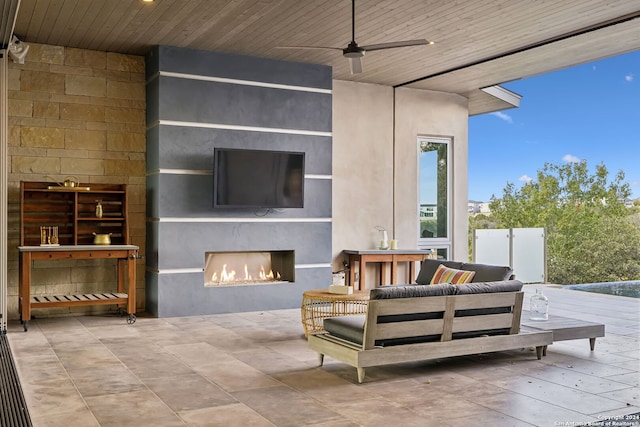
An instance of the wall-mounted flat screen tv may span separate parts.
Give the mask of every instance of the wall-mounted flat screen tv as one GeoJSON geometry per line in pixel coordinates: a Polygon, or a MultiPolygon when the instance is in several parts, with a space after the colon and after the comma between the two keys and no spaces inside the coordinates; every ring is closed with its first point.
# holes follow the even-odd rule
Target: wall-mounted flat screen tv
{"type": "Polygon", "coordinates": [[[301,152],[290,152],[240,149],[214,148],[213,181],[213,208],[302,208],[304,200],[304,182],[305,154],[301,152]]]}

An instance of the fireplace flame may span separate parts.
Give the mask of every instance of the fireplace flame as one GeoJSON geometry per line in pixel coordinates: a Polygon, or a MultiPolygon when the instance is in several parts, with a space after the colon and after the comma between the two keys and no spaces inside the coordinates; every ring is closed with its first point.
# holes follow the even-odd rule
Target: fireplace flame
{"type": "MultiPolygon", "coordinates": [[[[250,282],[255,281],[249,271],[248,265],[244,264],[244,278],[238,278],[235,270],[227,271],[227,264],[223,264],[222,269],[218,276],[218,272],[213,272],[211,279],[212,282],[222,283],[237,282],[250,282]]],[[[271,269],[267,274],[265,271],[265,267],[261,264],[257,281],[269,281],[280,280],[281,276],[279,272],[274,273],[271,269]]]]}

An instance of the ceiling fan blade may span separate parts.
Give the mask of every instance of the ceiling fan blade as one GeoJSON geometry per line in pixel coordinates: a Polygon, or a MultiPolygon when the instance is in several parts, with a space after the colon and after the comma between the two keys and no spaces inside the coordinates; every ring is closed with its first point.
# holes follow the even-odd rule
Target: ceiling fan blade
{"type": "Polygon", "coordinates": [[[367,46],[362,46],[360,47],[366,51],[372,51],[385,49],[405,47],[423,45],[430,45],[434,43],[425,39],[419,39],[417,40],[412,40],[392,42],[376,44],[371,45],[367,46]]]}
{"type": "Polygon", "coordinates": [[[349,59],[351,71],[351,74],[358,74],[363,72],[361,57],[351,57],[349,59]]]}
{"type": "Polygon", "coordinates": [[[277,46],[274,48],[279,49],[310,49],[337,50],[341,51],[344,49],[340,48],[331,47],[317,46],[277,46]]]}

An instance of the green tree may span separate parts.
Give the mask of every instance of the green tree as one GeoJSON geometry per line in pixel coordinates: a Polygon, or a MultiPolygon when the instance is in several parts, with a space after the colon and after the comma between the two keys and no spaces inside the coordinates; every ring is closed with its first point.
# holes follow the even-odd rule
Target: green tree
{"type": "Polygon", "coordinates": [[[640,224],[634,213],[624,206],[624,202],[631,194],[630,185],[624,182],[624,173],[619,171],[609,183],[607,168],[602,164],[597,166],[594,174],[589,173],[586,161],[562,165],[546,164],[537,173],[537,179],[523,185],[518,191],[512,183],[506,185],[501,199],[492,197],[490,207],[493,217],[501,228],[544,227],[547,232],[547,254],[548,282],[561,284],[598,282],[622,280],[634,280],[640,278],[640,224]]]}

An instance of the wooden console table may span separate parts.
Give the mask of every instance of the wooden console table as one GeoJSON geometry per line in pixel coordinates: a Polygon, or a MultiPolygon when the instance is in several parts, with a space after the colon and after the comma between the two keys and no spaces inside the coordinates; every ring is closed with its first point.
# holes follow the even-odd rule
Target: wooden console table
{"type": "Polygon", "coordinates": [[[136,263],[139,247],[132,245],[62,245],[58,246],[19,246],[19,314],[26,332],[28,328],[28,322],[31,318],[31,310],[35,308],[64,307],[113,304],[126,306],[128,317],[127,321],[131,324],[135,322],[136,304],[135,300],[136,280],[136,263]],[[117,259],[117,292],[93,293],[89,294],[42,296],[31,296],[32,261],[57,261],[71,259],[117,259]]]}
{"type": "Polygon", "coordinates": [[[366,289],[366,267],[367,263],[380,263],[380,284],[385,286],[386,282],[388,265],[390,264],[391,268],[390,277],[390,284],[397,284],[397,266],[398,262],[408,262],[409,266],[408,270],[409,276],[409,283],[415,279],[415,267],[414,262],[422,262],[430,256],[430,251],[418,250],[344,250],[343,252],[348,256],[349,270],[349,285],[354,286],[354,289],[366,289]],[[355,264],[359,263],[359,278],[357,286],[355,283],[355,264]]]}

